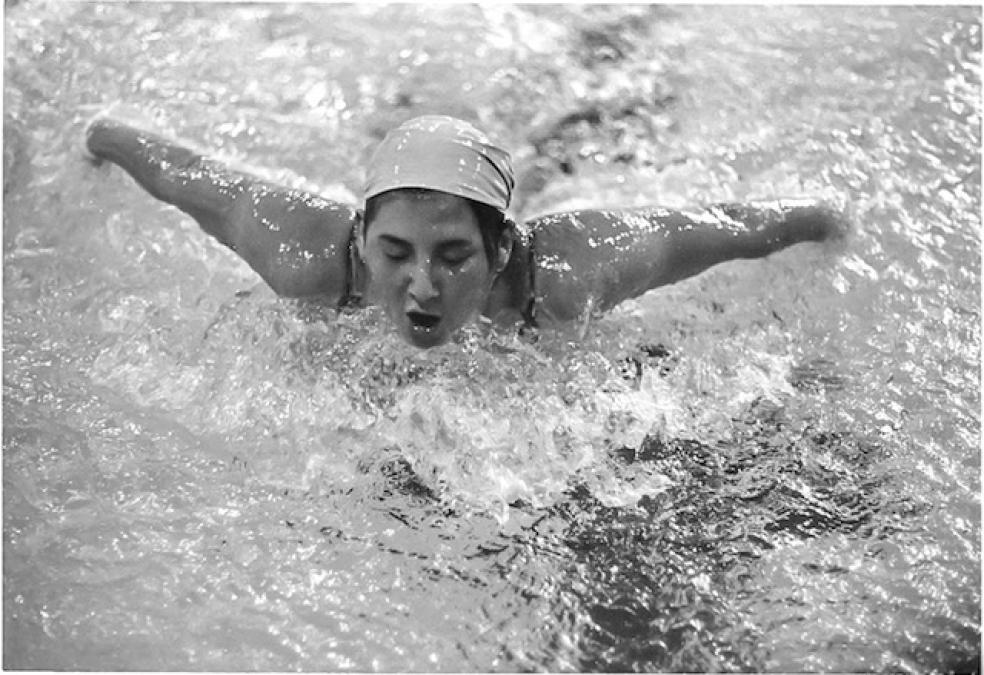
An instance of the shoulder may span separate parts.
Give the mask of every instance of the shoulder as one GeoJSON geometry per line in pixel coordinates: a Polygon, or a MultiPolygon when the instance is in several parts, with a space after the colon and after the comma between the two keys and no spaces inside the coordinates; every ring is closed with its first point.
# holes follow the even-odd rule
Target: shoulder
{"type": "Polygon", "coordinates": [[[243,202],[237,215],[240,223],[235,249],[279,294],[291,297],[327,295],[342,301],[350,289],[352,281],[352,239],[361,217],[355,208],[303,191],[253,184],[250,190],[252,199],[243,202]]]}

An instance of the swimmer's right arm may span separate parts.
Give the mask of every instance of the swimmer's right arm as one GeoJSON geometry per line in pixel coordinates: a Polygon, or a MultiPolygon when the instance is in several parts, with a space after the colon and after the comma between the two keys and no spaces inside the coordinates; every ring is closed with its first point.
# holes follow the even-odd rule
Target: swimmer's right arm
{"type": "Polygon", "coordinates": [[[186,147],[143,129],[107,117],[91,122],[86,131],[86,147],[96,158],[109,160],[122,168],[154,197],[175,206],[194,218],[205,231],[242,257],[278,294],[289,297],[323,296],[334,302],[342,300],[347,292],[350,236],[358,218],[357,210],[310,193],[271,183],[249,174],[235,171],[186,147]]]}

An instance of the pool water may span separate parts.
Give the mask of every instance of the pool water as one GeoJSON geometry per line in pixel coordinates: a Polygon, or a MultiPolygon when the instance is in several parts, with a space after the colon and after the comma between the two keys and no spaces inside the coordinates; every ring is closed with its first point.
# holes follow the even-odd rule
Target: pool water
{"type": "Polygon", "coordinates": [[[4,667],[29,669],[528,671],[964,671],[978,666],[980,650],[981,11],[975,7],[395,6],[26,2],[5,8],[3,345],[4,667]],[[237,257],[204,236],[189,217],[148,197],[118,167],[89,165],[78,152],[86,118],[116,100],[138,110],[155,128],[283,182],[355,202],[368,154],[388,128],[413,115],[441,111],[472,119],[513,150],[520,177],[517,216],[583,207],[682,206],[802,194],[848,200],[857,227],[845,243],[796,246],[764,260],[731,262],[569,328],[522,335],[478,324],[445,347],[421,353],[401,344],[375,312],[340,314],[317,304],[279,301],[237,257]]]}

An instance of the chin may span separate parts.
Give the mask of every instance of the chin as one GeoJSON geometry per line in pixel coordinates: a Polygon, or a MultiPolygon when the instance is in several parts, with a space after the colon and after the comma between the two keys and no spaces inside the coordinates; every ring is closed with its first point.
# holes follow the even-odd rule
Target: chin
{"type": "Polygon", "coordinates": [[[400,334],[405,341],[415,347],[422,349],[427,349],[437,347],[447,343],[451,337],[450,331],[438,330],[424,332],[415,330],[412,326],[405,325],[401,327],[400,334]]]}

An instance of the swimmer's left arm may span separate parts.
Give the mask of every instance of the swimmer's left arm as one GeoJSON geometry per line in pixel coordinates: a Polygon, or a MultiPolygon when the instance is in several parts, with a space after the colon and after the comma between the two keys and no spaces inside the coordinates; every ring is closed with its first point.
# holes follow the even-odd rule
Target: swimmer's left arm
{"type": "Polygon", "coordinates": [[[799,242],[822,241],[845,233],[848,221],[840,209],[816,200],[782,200],[778,201],[718,205],[691,211],[654,208],[619,211],[586,210],[537,218],[528,224],[534,235],[536,293],[541,317],[569,320],[581,315],[586,309],[603,311],[649,290],[693,276],[720,262],[741,258],[759,258],[799,242]]]}

